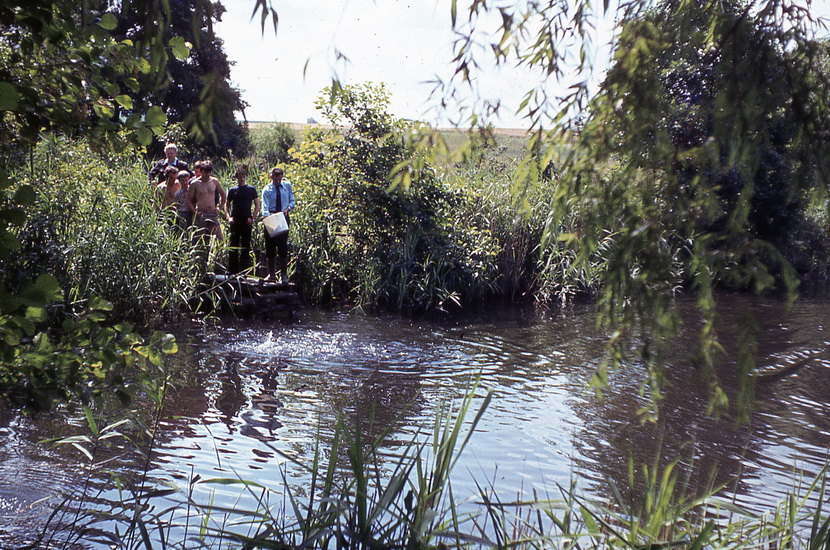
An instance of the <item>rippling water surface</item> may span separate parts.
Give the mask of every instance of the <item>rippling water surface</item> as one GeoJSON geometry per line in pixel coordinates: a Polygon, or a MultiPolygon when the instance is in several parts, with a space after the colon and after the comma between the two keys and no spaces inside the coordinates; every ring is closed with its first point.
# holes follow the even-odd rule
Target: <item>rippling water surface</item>
{"type": "MultiPolygon", "coordinates": [[[[453,487],[457,500],[475,493],[476,482],[491,487],[506,500],[519,495],[548,494],[576,480],[579,490],[596,498],[610,498],[609,484],[626,485],[629,464],[652,464],[656,457],[677,458],[694,485],[725,484],[738,502],[756,511],[774,505],[793,488],[794,479],[815,476],[827,459],[830,442],[830,356],[827,331],[828,301],[823,298],[803,299],[790,309],[784,303],[726,296],[721,299],[723,329],[720,335],[728,352],[717,372],[733,397],[737,384],[733,366],[737,340],[751,313],[760,324],[756,359],[762,376],[757,377],[755,408],[747,424],[738,425],[732,416],[707,416],[708,386],[694,367],[694,338],[698,326],[689,312],[683,337],[671,349],[669,374],[658,422],[643,423],[637,412],[647,401],[641,394],[642,373],[636,366],[611,374],[611,385],[599,400],[586,386],[604,351],[605,336],[597,331],[591,308],[576,307],[560,311],[496,310],[443,322],[418,321],[392,316],[365,317],[307,309],[293,323],[225,321],[222,326],[196,325],[179,329],[177,336],[189,383],[178,390],[165,408],[150,473],[154,480],[172,480],[184,488],[192,477],[237,477],[279,488],[285,478],[301,492],[306,475],[297,464],[311,464],[316,441],[330,442],[339,416],[353,424],[360,417],[363,435],[370,438],[390,429],[384,453],[391,458],[404,442],[430,434],[437,409],[444,403],[458,403],[477,374],[494,396],[454,474],[453,487]]],[[[80,488],[86,459],[71,449],[37,443],[41,439],[83,433],[83,420],[64,411],[32,418],[0,410],[0,534],[24,540],[61,501],[60,492],[80,488]]],[[[210,499],[232,506],[240,494],[234,486],[212,486],[210,499]]],[[[111,457],[114,470],[136,468],[135,463],[117,454],[111,457]]]]}

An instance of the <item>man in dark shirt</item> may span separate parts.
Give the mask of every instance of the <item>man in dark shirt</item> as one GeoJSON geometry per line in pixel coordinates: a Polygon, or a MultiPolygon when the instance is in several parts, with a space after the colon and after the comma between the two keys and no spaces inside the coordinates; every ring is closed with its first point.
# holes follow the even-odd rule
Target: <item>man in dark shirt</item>
{"type": "Polygon", "coordinates": [[[240,167],[235,174],[237,185],[229,190],[226,203],[229,225],[229,271],[233,274],[237,274],[251,266],[250,256],[252,231],[254,221],[258,216],[260,209],[260,201],[256,189],[246,183],[247,171],[244,167],[240,167]]]}
{"type": "Polygon", "coordinates": [[[172,143],[168,143],[164,148],[165,158],[159,160],[149,172],[150,184],[156,184],[161,183],[164,179],[164,173],[166,168],[171,167],[175,167],[177,171],[185,170],[190,171],[187,163],[177,157],[178,151],[177,146],[172,143]]]}

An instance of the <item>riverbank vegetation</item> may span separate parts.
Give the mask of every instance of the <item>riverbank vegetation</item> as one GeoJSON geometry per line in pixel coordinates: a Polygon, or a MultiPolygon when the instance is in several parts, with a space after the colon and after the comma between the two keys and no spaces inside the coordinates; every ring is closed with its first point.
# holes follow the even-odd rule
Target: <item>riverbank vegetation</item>
{"type": "MultiPolygon", "coordinates": [[[[362,86],[341,90],[340,97],[355,101],[349,94],[380,93],[376,104],[360,105],[374,117],[387,117],[387,127],[373,128],[374,138],[362,133],[346,134],[340,126],[330,130],[312,128],[299,138],[275,141],[277,150],[265,148],[258,156],[227,161],[217,172],[226,187],[233,184],[229,175],[236,163],[269,168],[270,160],[295,155],[284,165],[296,191],[298,206],[292,218],[292,279],[302,290],[307,303],[370,310],[380,308],[420,313],[469,307],[495,299],[552,302],[591,292],[597,284],[568,271],[568,251],[554,261],[541,254],[547,209],[557,186],[548,180],[517,196],[511,180],[519,160],[501,157],[495,136],[485,135],[459,161],[448,157],[440,170],[425,163],[410,190],[389,189],[389,172],[418,152],[399,135],[390,136],[393,124],[407,137],[430,136],[429,130],[393,119],[385,111],[387,98],[382,87],[362,86]]],[[[66,292],[65,307],[79,306],[95,295],[112,304],[114,317],[152,325],[197,313],[192,299],[199,291],[200,266],[189,238],[175,231],[170,214],[158,211],[159,198],[146,179],[146,168],[137,151],[103,155],[85,141],[52,136],[37,143],[27,164],[12,169],[9,177],[32,196],[21,225],[11,229],[17,242],[15,255],[3,263],[8,286],[19,289],[39,274],[51,273],[66,292]]],[[[261,190],[268,170],[254,171],[250,182],[261,190]]],[[[217,263],[210,268],[222,272],[226,252],[219,242],[217,263]]],[[[263,246],[257,234],[254,247],[263,246]]]]}
{"type": "MultiPolygon", "coordinates": [[[[533,136],[505,138],[490,128],[472,135],[463,150],[449,150],[446,136],[408,121],[396,120],[386,111],[389,99],[383,87],[367,84],[324,91],[319,104],[328,106],[332,128],[310,127],[298,135],[278,124],[252,130],[255,155],[222,163],[217,174],[226,186],[234,185],[229,174],[238,163],[252,166],[251,184],[262,189],[272,162],[283,164],[294,187],[299,205],[292,217],[292,277],[309,304],[342,306],[366,311],[379,308],[418,313],[464,308],[499,300],[523,301],[551,305],[579,298],[600,296],[610,281],[603,274],[638,254],[618,248],[633,220],[600,226],[587,206],[576,206],[555,222],[550,209],[566,191],[560,168],[553,161],[528,163],[522,156],[537,144],[533,136]],[[582,236],[590,230],[595,241],[589,254],[580,249],[582,236]],[[520,142],[523,154],[507,154],[505,141],[515,150],[520,142]]],[[[10,168],[9,180],[31,192],[24,223],[12,232],[19,243],[16,254],[4,264],[7,284],[15,289],[43,272],[57,277],[71,305],[98,295],[112,304],[117,317],[149,324],[195,313],[192,306],[201,273],[189,240],[172,229],[167,215],[158,211],[158,198],[146,181],[145,165],[138,150],[101,154],[85,141],[54,136],[38,142],[25,165],[10,168]]],[[[722,287],[742,289],[751,282],[756,290],[796,284],[787,277],[824,280],[828,272],[825,211],[793,199],[786,208],[781,201],[791,193],[784,188],[750,210],[768,232],[775,226],[789,229],[773,234],[778,244],[768,250],[773,264],[763,270],[781,269],[764,277],[766,283],[738,278],[723,270],[722,287]]],[[[693,283],[688,245],[675,228],[661,238],[642,237],[665,250],[664,282],[651,292],[669,295],[676,289],[693,283]]],[[[605,163],[587,200],[602,206],[599,194],[622,188],[623,168],[605,163]]],[[[633,216],[647,204],[654,187],[648,184],[624,211],[633,216]]],[[[219,249],[218,263],[210,268],[222,271],[225,251],[219,249]]],[[[768,256],[751,254],[758,262],[768,256]]],[[[641,176],[632,176],[630,189],[641,176]]]]}

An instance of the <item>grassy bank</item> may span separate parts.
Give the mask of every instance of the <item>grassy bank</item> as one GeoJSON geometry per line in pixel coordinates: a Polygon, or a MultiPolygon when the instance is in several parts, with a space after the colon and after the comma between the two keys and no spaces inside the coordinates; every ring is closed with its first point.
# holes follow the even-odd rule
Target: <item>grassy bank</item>
{"type": "Polygon", "coordinates": [[[143,166],[134,155],[108,157],[95,153],[84,143],[55,138],[42,141],[35,151],[31,168],[20,167],[13,174],[14,180],[33,189],[36,199],[26,209],[26,221],[16,233],[21,245],[14,256],[3,263],[3,274],[11,289],[21,288],[24,283],[43,273],[55,275],[64,291],[63,307],[71,311],[82,308],[91,297],[103,298],[113,305],[115,318],[132,320],[146,324],[171,319],[193,295],[198,274],[188,242],[172,231],[170,216],[159,211],[157,194],[148,184],[143,166]]]}
{"type": "MultiPolygon", "coordinates": [[[[554,185],[536,185],[517,197],[511,174],[519,163],[494,142],[483,146],[441,172],[427,167],[409,189],[390,190],[388,180],[372,180],[348,154],[322,162],[307,154],[305,162],[293,161],[283,164],[295,190],[298,206],[292,217],[291,246],[291,273],[309,304],[342,305],[363,310],[379,308],[413,312],[431,312],[469,306],[492,300],[548,300],[589,287],[569,274],[566,255],[555,262],[543,261],[542,238],[554,185]]],[[[196,260],[191,240],[172,229],[170,215],[159,211],[157,194],[147,183],[145,165],[133,154],[105,157],[83,143],[53,137],[38,144],[31,165],[14,168],[12,179],[35,190],[35,201],[26,208],[26,221],[15,233],[21,244],[17,254],[3,263],[3,275],[13,290],[43,272],[55,275],[65,291],[64,307],[72,309],[95,295],[113,304],[115,317],[150,324],[193,313],[203,267],[196,260]]],[[[297,157],[326,141],[332,136],[312,133],[307,141],[297,141],[292,151],[297,157]]],[[[222,271],[227,252],[219,242],[209,270],[222,271]]],[[[267,170],[252,169],[250,181],[260,192],[267,181],[267,170]]],[[[216,172],[225,187],[233,186],[231,163],[216,172]]],[[[255,231],[254,248],[263,249],[260,224],[255,231]]],[[[238,163],[267,166],[263,160],[247,159],[238,163]]],[[[276,158],[264,151],[261,158],[276,158]]]]}

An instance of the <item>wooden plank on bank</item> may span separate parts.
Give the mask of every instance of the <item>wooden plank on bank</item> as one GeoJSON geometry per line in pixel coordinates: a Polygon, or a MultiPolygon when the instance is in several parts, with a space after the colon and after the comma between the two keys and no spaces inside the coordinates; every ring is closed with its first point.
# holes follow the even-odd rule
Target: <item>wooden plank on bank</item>
{"type": "Polygon", "coordinates": [[[302,299],[293,283],[285,283],[252,277],[209,274],[206,282],[214,287],[223,298],[223,304],[231,308],[236,314],[245,315],[256,315],[283,312],[291,313],[302,306],[302,299]]]}

